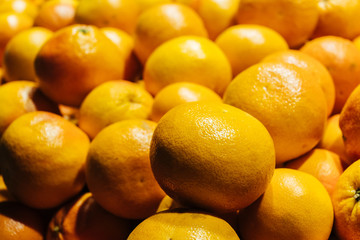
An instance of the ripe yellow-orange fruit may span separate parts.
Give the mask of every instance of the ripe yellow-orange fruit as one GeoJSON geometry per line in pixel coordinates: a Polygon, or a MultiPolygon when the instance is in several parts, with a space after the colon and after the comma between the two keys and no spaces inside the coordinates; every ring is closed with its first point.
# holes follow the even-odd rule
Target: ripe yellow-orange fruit
{"type": "Polygon", "coordinates": [[[235,76],[245,69],[261,61],[265,56],[278,51],[287,50],[288,46],[284,38],[278,33],[270,28],[253,24],[240,24],[229,28],[220,34],[216,40],[216,44],[222,49],[229,60],[232,67],[233,76],[235,76]]]}
{"type": "Polygon", "coordinates": [[[325,149],[316,148],[297,159],[287,162],[284,167],[295,169],[306,172],[312,175],[318,179],[324,186],[330,195],[333,193],[335,187],[338,180],[344,169],[342,165],[341,161],[338,155],[332,152],[325,149]]]}
{"type": "Polygon", "coordinates": [[[86,164],[86,176],[87,184],[95,199],[103,208],[117,216],[130,219],[143,219],[148,217],[155,213],[158,206],[165,194],[156,181],[151,170],[149,155],[150,143],[156,123],[151,121],[138,119],[132,119],[115,123],[103,129],[93,140],[90,146],[89,152],[86,164]]]}
{"type": "Polygon", "coordinates": [[[345,149],[343,135],[339,125],[340,114],[335,114],[328,118],[326,127],[323,134],[322,138],[317,147],[328,150],[335,153],[339,156],[343,163],[345,167],[346,167],[351,164],[351,160],[347,155],[345,149]]]}
{"type": "Polygon", "coordinates": [[[347,99],[356,86],[360,84],[360,52],[352,41],[340,37],[332,36],[323,36],[325,37],[320,37],[307,42],[300,50],[305,53],[317,59],[326,67],[333,79],[335,87],[335,92],[336,96],[333,114],[339,113],[344,105],[347,99]]]}
{"type": "Polygon", "coordinates": [[[203,37],[189,36],[183,36],[168,41],[160,46],[152,53],[147,62],[143,73],[144,77],[145,88],[152,94],[155,95],[163,88],[171,83],[180,82],[190,82],[202,85],[211,89],[220,95],[222,95],[232,78],[230,63],[220,48],[213,42],[203,37]]]}
{"type": "Polygon", "coordinates": [[[162,212],[154,215],[146,219],[135,228],[129,236],[127,240],[140,240],[147,239],[152,240],[175,239],[186,239],[209,240],[240,240],[233,228],[224,220],[204,212],[199,212],[177,209],[177,210],[162,212]]]}
{"type": "Polygon", "coordinates": [[[75,16],[75,21],[81,24],[94,25],[100,27],[113,27],[121,29],[131,34],[133,33],[138,15],[139,10],[136,1],[132,0],[87,0],[83,1],[80,1],[76,9],[75,16]]]}
{"type": "Polygon", "coordinates": [[[197,102],[201,101],[206,102],[217,102],[221,104],[222,100],[220,96],[210,89],[198,84],[186,82],[179,82],[168,85],[164,88],[155,96],[150,117],[154,121],[159,121],[162,116],[171,109],[176,106],[184,103],[191,102],[197,102]]]}
{"type": "Polygon", "coordinates": [[[263,62],[282,61],[297,66],[311,74],[313,76],[313,80],[318,81],[325,95],[326,100],[327,104],[327,113],[329,117],[332,112],[335,102],[335,88],[333,80],[329,72],[321,62],[307,54],[305,54],[297,50],[286,50],[284,51],[279,51],[275,53],[269,55],[265,57],[262,61],[263,62]]]}
{"type": "Polygon", "coordinates": [[[240,6],[237,15],[237,22],[241,24],[257,24],[266,26],[273,29],[282,35],[286,40],[291,48],[294,48],[300,46],[307,41],[312,34],[318,21],[319,14],[317,5],[319,1],[317,0],[299,0],[295,1],[291,0],[241,0],[240,6]]]}
{"type": "Polygon", "coordinates": [[[131,221],[129,220],[117,217],[103,209],[94,199],[91,193],[87,192],[78,198],[59,209],[52,218],[48,226],[46,237],[46,240],[58,240],[62,239],[81,240],[96,240],[100,239],[105,240],[112,240],[116,239],[121,240],[125,240],[133,229],[131,221]]]}
{"type": "Polygon", "coordinates": [[[10,123],[20,116],[28,112],[41,111],[46,111],[55,113],[59,113],[59,109],[57,104],[53,102],[44,95],[40,90],[38,86],[35,82],[29,81],[13,81],[4,84],[0,86],[0,137],[10,124],[10,123]]]}
{"type": "Polygon", "coordinates": [[[22,14],[11,12],[6,12],[4,13],[0,13],[0,66],[2,65],[3,57],[4,52],[6,45],[10,39],[18,33],[26,29],[30,28],[33,24],[33,20],[28,16],[24,14],[22,14]]]}
{"type": "Polygon", "coordinates": [[[323,36],[330,36],[328,35],[338,36],[349,39],[352,39],[359,35],[360,35],[360,15],[358,14],[360,11],[360,2],[357,0],[327,0],[325,1],[318,1],[319,20],[313,34],[312,38],[317,38],[323,36]]]}
{"type": "Polygon", "coordinates": [[[78,107],[89,92],[98,85],[106,81],[117,79],[122,79],[124,72],[124,68],[125,60],[119,48],[96,27],[89,25],[72,25],[61,29],[54,34],[42,47],[36,57],[35,62],[35,71],[41,89],[48,97],[58,103],[78,107]]]}
{"type": "Polygon", "coordinates": [[[314,176],[297,170],[282,168],[275,169],[273,177],[265,193],[254,203],[239,213],[240,220],[239,225],[240,229],[239,232],[243,239],[262,240],[287,240],[291,239],[296,240],[324,240],[329,238],[333,224],[333,208],[330,196],[323,185],[314,176]]]}
{"type": "Polygon", "coordinates": [[[275,154],[272,140],[266,128],[256,119],[243,111],[226,104],[195,102],[182,104],[172,109],[163,116],[156,127],[151,143],[150,154],[152,170],[156,179],[167,194],[175,200],[187,206],[194,206],[216,212],[232,212],[249,205],[259,197],[265,190],[271,178],[275,165],[275,154]]]}
{"type": "Polygon", "coordinates": [[[39,27],[34,27],[23,31],[16,35],[10,40],[6,46],[3,58],[4,78],[5,76],[6,81],[23,80],[30,80],[35,81],[36,78],[35,73],[34,61],[40,49],[44,44],[53,34],[53,32],[45,28],[39,27]]]}
{"type": "Polygon", "coordinates": [[[4,133],[0,141],[0,156],[1,172],[9,192],[18,200],[31,207],[43,209],[52,208],[59,206],[81,191],[85,184],[85,176],[84,167],[89,145],[89,140],[85,133],[68,121],[57,115],[47,112],[37,111],[22,115],[11,123],[4,133]]]}
{"type": "Polygon", "coordinates": [[[343,138],[345,149],[346,154],[351,162],[358,160],[360,157],[360,151],[359,147],[360,140],[359,136],[360,128],[360,124],[359,120],[360,116],[360,84],[354,90],[349,97],[345,104],[345,105],[340,114],[339,123],[343,138]]]}
{"type": "Polygon", "coordinates": [[[161,4],[148,9],[141,14],[138,18],[134,35],[135,51],[140,61],[145,64],[148,58],[155,49],[163,43],[174,38],[185,35],[191,35],[203,37],[207,37],[208,35],[201,19],[194,10],[184,5],[172,3],[170,4],[161,4]]]}
{"type": "Polygon", "coordinates": [[[335,216],[335,220],[334,229],[337,236],[342,240],[358,240],[360,235],[359,221],[360,215],[359,207],[360,185],[359,177],[360,171],[360,160],[357,160],[350,165],[343,173],[340,177],[337,183],[336,187],[332,196],[332,201],[334,209],[335,216]]]}
{"type": "Polygon", "coordinates": [[[224,102],[241,109],[250,114],[262,122],[269,132],[274,141],[277,163],[282,163],[298,157],[312,149],[320,141],[325,127],[327,115],[327,106],[324,94],[317,79],[314,76],[294,65],[283,62],[266,62],[254,65],[240,73],[229,85],[223,97],[224,102]]]}
{"type": "Polygon", "coordinates": [[[128,119],[147,119],[150,115],[153,102],[153,98],[145,89],[134,83],[123,80],[116,80],[103,83],[91,91],[82,102],[79,113],[79,127],[85,131],[92,139],[105,127],[116,122],[128,119]]]}

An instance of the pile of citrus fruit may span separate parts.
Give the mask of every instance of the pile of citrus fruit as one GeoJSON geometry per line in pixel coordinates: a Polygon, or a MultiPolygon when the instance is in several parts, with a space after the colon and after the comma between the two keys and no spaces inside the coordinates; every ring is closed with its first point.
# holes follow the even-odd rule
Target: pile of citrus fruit
{"type": "Polygon", "coordinates": [[[0,240],[7,240],[217,240],[360,240],[360,1],[356,0],[50,0],[0,0],[0,240]]]}

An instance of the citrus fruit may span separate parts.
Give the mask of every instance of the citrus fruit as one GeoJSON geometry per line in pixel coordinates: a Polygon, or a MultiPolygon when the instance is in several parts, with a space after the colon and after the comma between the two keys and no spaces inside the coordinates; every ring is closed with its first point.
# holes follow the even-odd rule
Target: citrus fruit
{"type": "Polygon", "coordinates": [[[199,0],[195,8],[196,11],[203,21],[206,29],[207,29],[210,39],[214,39],[222,32],[227,28],[235,23],[235,16],[239,7],[241,0],[224,0],[220,1],[216,0],[199,0]]]}
{"type": "Polygon", "coordinates": [[[220,103],[193,102],[180,105],[172,109],[163,116],[156,127],[151,143],[150,154],[151,164],[154,175],[159,184],[170,197],[184,205],[197,207],[215,212],[232,212],[249,205],[259,197],[265,190],[271,178],[275,165],[275,156],[273,142],[266,128],[256,119],[250,115],[234,107],[220,103]]]}
{"type": "Polygon", "coordinates": [[[28,16],[24,14],[22,14],[11,12],[6,12],[4,13],[0,13],[0,65],[2,65],[3,60],[3,56],[5,49],[6,45],[11,38],[23,30],[30,28],[33,24],[33,20],[28,16]]]}
{"type": "Polygon", "coordinates": [[[93,140],[91,144],[86,164],[86,176],[87,184],[95,199],[104,209],[120,217],[131,219],[143,219],[155,213],[158,206],[165,194],[159,186],[155,179],[151,170],[149,155],[150,143],[156,123],[150,121],[137,119],[132,119],[115,123],[103,129],[93,140]]]}
{"type": "Polygon", "coordinates": [[[80,1],[76,9],[75,16],[75,20],[77,23],[93,25],[100,27],[113,27],[121,29],[129,33],[133,33],[138,15],[139,10],[136,1],[132,0],[101,0],[103,1],[95,0],[86,0],[84,1],[80,1]]]}
{"type": "Polygon", "coordinates": [[[140,240],[145,238],[149,240],[174,239],[220,240],[239,240],[239,238],[234,230],[227,222],[222,219],[206,213],[198,212],[192,212],[187,210],[175,209],[177,210],[163,212],[153,215],[142,222],[132,231],[127,240],[140,240]]]}
{"type": "Polygon", "coordinates": [[[312,175],[318,179],[324,186],[330,195],[331,195],[340,176],[343,172],[344,168],[338,155],[332,152],[325,149],[316,148],[302,156],[294,160],[290,161],[285,164],[285,167],[295,169],[306,172],[312,175]]]}
{"type": "Polygon", "coordinates": [[[191,102],[196,102],[200,101],[207,102],[217,102],[221,104],[222,100],[220,96],[210,89],[198,84],[186,82],[177,82],[169,85],[165,87],[155,96],[150,118],[154,121],[159,121],[162,116],[171,109],[176,106],[184,103],[191,102]]]}
{"type": "Polygon", "coordinates": [[[41,111],[50,111],[48,112],[60,113],[57,104],[56,104],[43,95],[36,83],[29,81],[15,81],[7,83],[0,86],[0,137],[5,130],[10,124],[13,121],[18,117],[28,112],[41,111]]]}
{"type": "Polygon", "coordinates": [[[217,37],[216,43],[224,52],[231,64],[233,76],[235,76],[245,69],[259,62],[266,56],[272,53],[288,49],[288,45],[282,36],[274,30],[260,25],[242,24],[234,26],[228,28],[217,37]]]}
{"type": "Polygon", "coordinates": [[[42,209],[53,208],[59,206],[82,190],[85,184],[85,178],[84,167],[89,145],[89,140],[85,133],[71,123],[59,116],[48,112],[37,111],[25,114],[13,121],[5,131],[0,141],[1,170],[4,180],[9,192],[18,200],[31,207],[42,209]]]}
{"type": "Polygon", "coordinates": [[[12,12],[16,13],[25,14],[34,19],[38,12],[38,8],[37,7],[33,2],[26,0],[8,0],[0,2],[0,13],[8,12],[12,12]]]}
{"type": "Polygon", "coordinates": [[[325,128],[324,133],[317,147],[324,149],[326,149],[337,154],[340,158],[345,166],[350,164],[352,162],[351,161],[347,155],[345,149],[343,135],[339,125],[340,114],[334,114],[327,120],[327,124],[325,128]]]}
{"type": "Polygon", "coordinates": [[[359,206],[359,182],[358,177],[360,173],[360,161],[358,160],[354,162],[347,168],[345,170],[338,180],[336,187],[332,196],[332,201],[334,208],[335,218],[335,222],[334,227],[336,235],[342,240],[355,240],[359,239],[360,234],[359,221],[359,215],[360,211],[358,210],[359,206]]]}
{"type": "Polygon", "coordinates": [[[3,60],[4,74],[6,81],[21,80],[30,80],[35,81],[35,71],[34,64],[35,58],[40,49],[44,44],[53,34],[50,30],[40,27],[34,27],[23,31],[14,36],[8,43],[5,49],[3,60]]]}
{"type": "Polygon", "coordinates": [[[279,168],[274,171],[273,178],[265,192],[257,201],[239,213],[240,219],[239,227],[242,239],[263,240],[286,240],[291,239],[298,240],[302,239],[325,240],[329,238],[332,229],[333,221],[333,209],[331,199],[324,186],[313,176],[307,173],[292,169],[279,168]]]}
{"type": "Polygon", "coordinates": [[[331,114],[335,103],[335,88],[334,83],[331,76],[329,72],[322,63],[321,63],[316,59],[307,54],[305,54],[297,50],[287,50],[283,51],[279,51],[275,53],[268,55],[261,61],[264,62],[281,61],[286,63],[293,64],[303,69],[313,75],[314,80],[318,81],[325,95],[327,103],[327,112],[328,116],[331,114]]]}
{"type": "Polygon", "coordinates": [[[360,125],[358,120],[360,116],[360,86],[357,86],[351,94],[346,102],[344,107],[340,114],[339,123],[340,128],[342,133],[344,143],[346,155],[348,156],[350,161],[354,161],[360,159],[360,151],[359,147],[360,140],[359,135],[360,129],[360,125]]]}
{"type": "Polygon", "coordinates": [[[257,24],[266,26],[273,29],[282,35],[288,43],[291,48],[298,47],[307,41],[312,34],[316,26],[319,16],[317,5],[319,1],[315,0],[299,0],[295,1],[289,0],[272,0],[268,1],[258,0],[242,0],[237,14],[237,22],[243,24],[257,24]]]}
{"type": "Polygon", "coordinates": [[[41,88],[46,95],[57,103],[73,106],[79,106],[87,94],[94,88],[105,81],[122,78],[124,71],[124,59],[119,48],[98,29],[94,26],[86,25],[72,25],[61,29],[55,33],[42,47],[36,57],[35,62],[35,72],[41,88]]]}
{"type": "Polygon", "coordinates": [[[136,80],[139,76],[142,69],[141,70],[141,65],[136,56],[134,52],[134,42],[132,36],[121,30],[116,28],[110,27],[103,27],[105,28],[101,28],[101,30],[111,41],[117,45],[122,53],[125,60],[124,79],[129,80],[136,80]]]}
{"type": "Polygon", "coordinates": [[[164,87],[172,83],[179,82],[190,82],[199,84],[209,88],[221,96],[230,82],[232,77],[230,64],[225,55],[215,43],[203,37],[187,36],[183,36],[168,41],[157,48],[149,58],[145,66],[143,75],[144,79],[145,87],[151,94],[155,95],[164,87]]]}
{"type": "Polygon", "coordinates": [[[347,99],[352,91],[360,82],[360,52],[351,41],[340,37],[332,36],[324,36],[312,40],[306,43],[301,49],[301,51],[312,56],[321,62],[328,70],[334,81],[336,98],[334,107],[333,114],[340,112],[347,99]]]}
{"type": "Polygon", "coordinates": [[[269,132],[274,141],[276,156],[276,160],[278,164],[296,158],[312,149],[320,141],[326,124],[327,108],[325,97],[318,80],[307,72],[294,65],[283,62],[267,62],[254,65],[240,73],[230,84],[226,90],[223,98],[226,103],[241,109],[250,114],[262,122],[269,132]]]}
{"type": "Polygon", "coordinates": [[[47,229],[46,239],[49,240],[68,239],[77,240],[96,240],[100,239],[105,240],[112,240],[116,239],[121,240],[125,240],[133,229],[131,221],[117,217],[103,209],[94,199],[91,193],[88,192],[82,195],[73,201],[60,208],[52,218],[47,229]]]}
{"type": "Polygon", "coordinates": [[[185,6],[186,5],[171,3],[173,4],[163,4],[155,6],[146,10],[138,17],[134,34],[134,45],[137,56],[143,65],[144,64],[153,51],[161,44],[173,38],[185,35],[192,35],[204,37],[208,36],[207,32],[201,19],[195,11],[189,7],[185,6]]]}
{"type": "Polygon", "coordinates": [[[0,239],[7,240],[44,240],[43,235],[45,231],[46,225],[45,221],[37,211],[22,204],[18,202],[0,202],[0,239]]]}
{"type": "Polygon", "coordinates": [[[56,31],[62,28],[75,23],[75,11],[79,1],[73,0],[49,0],[42,4],[41,5],[38,13],[34,20],[34,24],[51,30],[56,31]]]}
{"type": "Polygon", "coordinates": [[[150,115],[153,102],[152,96],[145,90],[141,87],[131,82],[123,80],[116,80],[112,81],[109,81],[102,84],[97,87],[88,94],[81,105],[79,115],[79,127],[85,131],[93,139],[99,131],[110,124],[123,120],[135,118],[142,119],[147,119],[150,115]]]}
{"type": "Polygon", "coordinates": [[[331,35],[352,39],[359,35],[360,35],[360,27],[358,23],[360,22],[360,15],[358,14],[360,11],[360,2],[356,0],[327,0],[325,1],[318,1],[319,16],[319,20],[315,29],[312,37],[315,38],[322,36],[326,36],[331,35]]]}

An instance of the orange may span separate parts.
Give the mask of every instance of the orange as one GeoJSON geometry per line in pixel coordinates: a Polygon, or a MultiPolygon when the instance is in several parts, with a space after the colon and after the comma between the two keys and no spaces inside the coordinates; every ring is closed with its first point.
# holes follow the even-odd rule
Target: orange
{"type": "Polygon", "coordinates": [[[198,84],[186,82],[179,82],[168,85],[164,88],[155,96],[154,101],[152,108],[151,115],[151,119],[154,121],[159,121],[162,116],[171,109],[176,106],[184,103],[191,102],[196,102],[200,101],[205,102],[217,102],[221,104],[222,100],[220,96],[210,89],[198,84]]]}
{"type": "Polygon", "coordinates": [[[360,25],[359,27],[360,17],[359,13],[360,11],[360,2],[357,0],[328,0],[324,1],[318,1],[318,7],[320,16],[315,30],[312,37],[316,38],[322,36],[333,35],[342,37],[352,39],[359,35],[360,35],[360,25]]]}
{"type": "Polygon", "coordinates": [[[103,208],[116,215],[124,218],[133,219],[143,219],[148,217],[155,213],[160,202],[164,198],[165,194],[159,186],[155,179],[151,170],[149,155],[150,143],[156,123],[147,120],[133,119],[115,123],[102,130],[93,140],[91,144],[86,164],[86,176],[87,184],[95,199],[103,208]]]}
{"type": "Polygon", "coordinates": [[[105,240],[112,240],[116,239],[121,240],[126,240],[133,228],[132,223],[128,220],[117,217],[106,211],[95,201],[91,193],[86,193],[75,200],[67,204],[58,210],[56,214],[52,217],[47,230],[46,239],[49,240],[68,239],[75,240],[96,240],[100,239],[105,240]]]}
{"type": "Polygon", "coordinates": [[[278,164],[296,158],[312,149],[320,141],[326,124],[327,106],[324,94],[317,79],[306,71],[304,71],[295,65],[284,62],[266,62],[254,65],[240,73],[231,83],[228,87],[223,98],[225,103],[235,106],[250,114],[262,122],[268,130],[274,141],[276,156],[276,160],[278,164]]]}
{"type": "Polygon", "coordinates": [[[14,36],[8,43],[5,49],[3,60],[4,74],[6,81],[21,80],[30,80],[35,81],[35,71],[34,64],[35,58],[40,49],[44,44],[53,34],[50,30],[40,27],[34,27],[23,31],[14,36]]]}
{"type": "Polygon", "coordinates": [[[42,47],[36,57],[35,62],[35,71],[42,91],[50,98],[58,103],[73,106],[79,106],[87,94],[94,88],[105,81],[122,78],[124,73],[124,58],[118,47],[97,28],[93,26],[83,25],[71,25],[56,32],[42,47]]]}
{"type": "Polygon", "coordinates": [[[75,22],[75,12],[78,2],[74,0],[49,0],[42,4],[36,17],[34,20],[35,25],[50,29],[50,30],[55,31],[72,24],[75,22]]]}
{"type": "Polygon", "coordinates": [[[162,212],[154,215],[146,219],[137,226],[128,237],[128,240],[139,240],[146,239],[151,240],[174,239],[186,239],[209,240],[240,240],[233,228],[224,220],[204,212],[200,212],[178,209],[177,210],[162,212]]]}
{"type": "Polygon", "coordinates": [[[359,136],[360,128],[359,120],[360,116],[360,86],[357,86],[351,94],[346,102],[344,107],[340,114],[339,124],[343,137],[346,155],[348,156],[350,163],[360,158],[360,151],[359,147],[360,140],[359,136]]]}
{"type": "Polygon", "coordinates": [[[132,0],[101,0],[103,1],[95,0],[87,0],[83,1],[80,1],[76,9],[75,20],[77,23],[94,25],[100,27],[113,27],[121,29],[129,33],[133,33],[138,15],[139,10],[136,1],[132,0]]]}
{"type": "Polygon", "coordinates": [[[221,96],[232,79],[231,68],[230,64],[225,55],[217,45],[212,41],[202,37],[190,36],[183,36],[168,41],[157,48],[149,58],[145,66],[143,75],[144,79],[145,87],[151,94],[155,95],[163,88],[171,83],[180,82],[190,82],[202,85],[211,89],[221,96]]]}
{"type": "Polygon", "coordinates": [[[45,231],[46,224],[40,214],[35,210],[21,204],[17,202],[2,202],[0,205],[0,239],[5,240],[44,240],[43,235],[45,231]]]}
{"type": "Polygon", "coordinates": [[[264,26],[247,24],[241,24],[228,28],[217,37],[216,43],[224,52],[231,64],[233,76],[235,76],[247,68],[261,61],[265,56],[278,51],[287,50],[288,46],[284,38],[279,34],[273,30],[264,26]]]}
{"type": "Polygon", "coordinates": [[[346,100],[354,89],[360,82],[360,52],[353,43],[349,40],[333,36],[324,36],[312,40],[306,43],[301,49],[302,52],[310,55],[318,60],[327,68],[333,79],[335,87],[336,96],[333,114],[340,112],[346,100]]]}
{"type": "Polygon", "coordinates": [[[335,102],[335,88],[334,83],[331,76],[329,72],[324,65],[314,58],[297,50],[286,50],[284,51],[280,51],[269,55],[262,60],[262,62],[282,61],[287,63],[292,64],[301,68],[313,75],[314,80],[318,81],[325,95],[327,103],[327,115],[329,116],[332,112],[335,102]]]}
{"type": "Polygon", "coordinates": [[[287,240],[291,239],[296,240],[327,240],[331,233],[333,222],[333,209],[331,199],[324,186],[313,176],[298,170],[277,168],[269,186],[261,197],[249,207],[240,212],[240,234],[244,239],[261,240],[265,239],[272,240],[287,240]]]}
{"type": "Polygon", "coordinates": [[[306,172],[316,177],[324,186],[330,195],[333,193],[336,184],[340,176],[344,170],[340,159],[338,155],[328,150],[324,149],[315,148],[301,157],[286,163],[284,167],[295,169],[306,172]]]}
{"type": "Polygon", "coordinates": [[[0,86],[0,136],[1,136],[10,123],[20,116],[28,112],[33,112],[38,110],[59,113],[59,110],[57,105],[46,97],[43,94],[36,83],[28,81],[14,81],[12,82],[6,83],[0,86]]]}
{"type": "Polygon", "coordinates": [[[257,24],[266,26],[273,29],[282,35],[286,40],[291,48],[298,47],[307,41],[312,34],[316,26],[319,15],[317,5],[319,0],[299,0],[295,1],[289,0],[270,0],[266,1],[260,0],[242,0],[237,14],[237,23],[257,24]]]}
{"type": "Polygon", "coordinates": [[[207,32],[201,19],[193,9],[184,5],[172,3],[174,4],[161,4],[148,9],[141,14],[140,15],[137,20],[134,35],[135,53],[143,65],[151,54],[158,46],[167,41],[174,38],[185,35],[191,35],[204,37],[208,36],[207,32]]]}
{"type": "Polygon", "coordinates": [[[359,213],[359,187],[360,161],[358,160],[350,165],[343,173],[340,177],[337,183],[336,187],[332,196],[332,201],[334,208],[335,218],[335,222],[334,227],[336,235],[342,240],[355,240],[359,239],[360,234],[359,213]]]}
{"type": "Polygon", "coordinates": [[[140,77],[139,76],[141,73],[141,65],[136,56],[134,50],[134,41],[132,37],[133,36],[131,36],[125,32],[119,29],[111,27],[106,27],[100,29],[111,41],[117,45],[122,53],[125,60],[124,79],[129,80],[135,80],[140,77]]]}
{"type": "Polygon", "coordinates": [[[20,14],[11,12],[6,12],[8,13],[0,13],[0,65],[2,65],[3,57],[4,52],[6,45],[11,38],[23,30],[30,28],[33,24],[33,20],[28,16],[24,14],[20,14]]]}
{"type": "Polygon", "coordinates": [[[11,123],[2,136],[0,143],[1,169],[5,183],[10,193],[18,200],[31,207],[42,209],[53,208],[59,206],[82,190],[85,184],[85,178],[84,167],[89,145],[89,140],[85,133],[71,123],[59,116],[48,112],[37,111],[25,114],[19,117],[11,123]]]}
{"type": "Polygon", "coordinates": [[[26,0],[8,0],[0,2],[0,13],[8,12],[12,12],[16,13],[25,14],[34,19],[38,12],[38,9],[36,5],[32,1],[26,0]]]}
{"type": "Polygon", "coordinates": [[[352,162],[351,161],[347,155],[345,149],[343,135],[339,125],[340,114],[336,114],[328,118],[326,127],[324,131],[324,133],[321,140],[318,145],[319,148],[326,149],[337,154],[340,158],[345,166],[350,164],[352,162]]]}
{"type": "Polygon", "coordinates": [[[152,96],[145,90],[141,87],[131,82],[123,80],[114,80],[102,84],[97,87],[87,95],[80,108],[79,117],[79,127],[85,131],[91,138],[94,138],[100,130],[109,125],[116,122],[128,119],[138,118],[139,119],[147,119],[150,115],[153,102],[152,96]]]}
{"type": "Polygon", "coordinates": [[[203,21],[206,28],[209,34],[209,39],[214,39],[222,32],[227,28],[235,23],[235,16],[239,7],[241,0],[224,0],[220,1],[216,0],[199,0],[195,9],[203,21]]]}
{"type": "Polygon", "coordinates": [[[220,103],[193,102],[180,105],[172,109],[163,116],[156,127],[151,143],[150,154],[151,164],[154,175],[160,185],[170,197],[182,204],[221,213],[232,212],[249,205],[259,197],[265,190],[272,176],[275,165],[275,154],[272,140],[266,128],[256,119],[250,115],[234,107],[220,103]]]}

